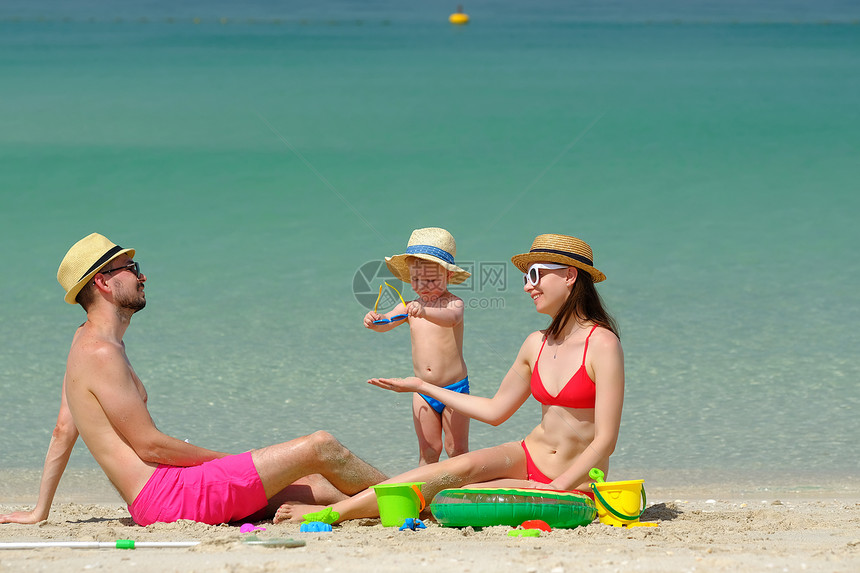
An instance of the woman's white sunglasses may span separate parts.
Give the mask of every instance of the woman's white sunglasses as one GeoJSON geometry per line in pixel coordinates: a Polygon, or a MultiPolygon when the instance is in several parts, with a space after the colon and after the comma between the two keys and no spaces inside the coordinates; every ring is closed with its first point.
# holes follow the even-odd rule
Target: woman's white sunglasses
{"type": "Polygon", "coordinates": [[[540,278],[540,270],[555,270],[568,268],[568,265],[534,263],[523,276],[524,286],[530,283],[533,287],[538,285],[540,278]]]}

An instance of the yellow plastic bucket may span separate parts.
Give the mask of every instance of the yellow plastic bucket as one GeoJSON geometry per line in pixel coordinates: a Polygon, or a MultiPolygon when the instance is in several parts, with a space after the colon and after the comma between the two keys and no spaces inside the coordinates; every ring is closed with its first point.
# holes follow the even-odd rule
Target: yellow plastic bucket
{"type": "Polygon", "coordinates": [[[402,526],[407,518],[417,519],[425,506],[425,501],[420,488],[425,482],[383,484],[372,486],[376,495],[381,523],[385,527],[402,526]]]}
{"type": "Polygon", "coordinates": [[[592,483],[591,488],[594,493],[600,522],[606,524],[619,527],[638,523],[647,503],[644,487],[644,479],[623,481],[592,483]]]}

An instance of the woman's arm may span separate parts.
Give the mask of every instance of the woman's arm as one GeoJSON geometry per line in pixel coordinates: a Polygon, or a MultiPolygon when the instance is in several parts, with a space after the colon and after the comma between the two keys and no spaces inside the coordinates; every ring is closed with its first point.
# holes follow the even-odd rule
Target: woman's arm
{"type": "Polygon", "coordinates": [[[20,511],[0,516],[0,523],[34,524],[47,519],[57,488],[65,469],[78,436],[78,431],[72,418],[65,396],[65,379],[64,381],[60,408],[56,425],[48,448],[41,478],[38,499],[35,508],[30,511],[20,511]]]}
{"type": "Polygon", "coordinates": [[[618,438],[622,411],[624,391],[624,367],[623,354],[620,342],[614,334],[602,329],[595,333],[589,350],[596,388],[595,418],[594,439],[576,459],[569,468],[548,485],[555,489],[568,490],[588,481],[588,473],[590,469],[604,463],[614,451],[618,438]]]}
{"type": "Polygon", "coordinates": [[[535,351],[531,335],[522,346],[516,360],[507,373],[495,395],[491,398],[458,393],[429,383],[415,377],[400,379],[375,378],[367,382],[379,387],[397,392],[419,392],[442,402],[457,412],[477,420],[496,426],[510,418],[528,398],[530,394],[531,358],[535,351]]]}

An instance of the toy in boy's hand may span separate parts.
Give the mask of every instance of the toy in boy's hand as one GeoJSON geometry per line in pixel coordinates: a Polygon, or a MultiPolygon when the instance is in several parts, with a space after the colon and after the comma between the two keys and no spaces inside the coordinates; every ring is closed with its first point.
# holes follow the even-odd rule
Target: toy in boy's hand
{"type": "MultiPolygon", "coordinates": [[[[389,319],[383,318],[373,320],[371,324],[378,325],[382,325],[401,321],[407,319],[409,314],[400,314],[393,316],[389,319]]],[[[378,306],[383,290],[383,285],[380,285],[378,297],[377,297],[373,312],[378,315],[378,306]]],[[[393,286],[386,281],[383,283],[393,289],[397,294],[405,308],[407,306],[400,292],[393,286]]]]}

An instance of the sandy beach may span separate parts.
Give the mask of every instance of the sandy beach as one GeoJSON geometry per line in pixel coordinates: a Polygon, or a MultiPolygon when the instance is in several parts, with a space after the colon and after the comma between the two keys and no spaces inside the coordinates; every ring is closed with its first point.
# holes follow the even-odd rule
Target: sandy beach
{"type": "MultiPolygon", "coordinates": [[[[0,571],[68,571],[101,570],[234,572],[296,570],[323,571],[400,572],[415,567],[446,571],[490,572],[653,571],[728,571],[753,570],[849,572],[860,570],[860,488],[856,482],[810,487],[729,487],[648,488],[648,507],[642,520],[659,523],[658,527],[617,528],[595,522],[586,527],[542,533],[540,538],[508,537],[509,527],[488,527],[480,530],[445,528],[426,518],[427,529],[412,532],[382,527],[377,519],[355,520],[336,527],[332,533],[300,533],[298,525],[259,523],[266,531],[241,533],[239,525],[210,526],[187,522],[139,527],[132,522],[122,502],[106,482],[90,472],[71,472],[64,481],[49,519],[37,525],[0,524],[0,542],[77,541],[200,541],[199,545],[188,548],[140,548],[133,550],[50,548],[0,551],[0,571]],[[306,542],[302,547],[258,547],[242,543],[252,534],[261,539],[290,539],[306,542]]],[[[0,487],[0,513],[28,507],[36,474],[12,485],[7,478],[0,487]]]]}

